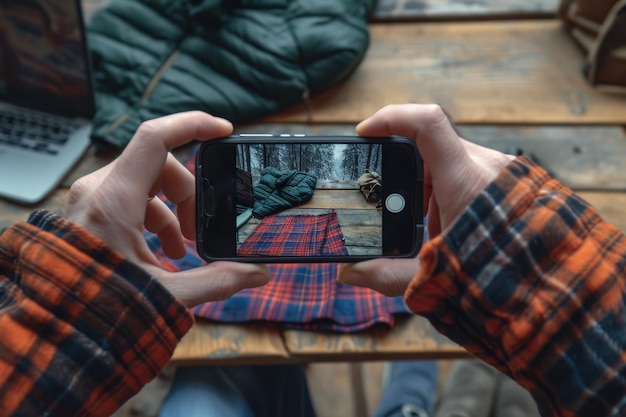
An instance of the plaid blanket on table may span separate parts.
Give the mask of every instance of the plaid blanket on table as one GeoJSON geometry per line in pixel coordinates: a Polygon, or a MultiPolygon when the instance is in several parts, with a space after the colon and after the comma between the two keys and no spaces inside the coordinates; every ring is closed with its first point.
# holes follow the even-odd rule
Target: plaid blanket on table
{"type": "Polygon", "coordinates": [[[305,256],[328,255],[347,255],[348,253],[337,217],[336,211],[318,215],[273,215],[264,218],[251,234],[238,249],[238,254],[248,256],[305,256]]]}
{"type": "MultiPolygon", "coordinates": [[[[362,330],[377,324],[393,326],[395,314],[409,313],[401,297],[387,297],[368,289],[339,284],[336,280],[339,264],[269,264],[272,280],[264,287],[242,290],[226,301],[205,303],[192,309],[196,316],[223,322],[272,322],[284,328],[324,330],[351,332],[362,330]]],[[[253,234],[242,245],[246,251],[292,250],[295,255],[317,251],[321,254],[345,254],[346,250],[336,214],[332,213],[313,217],[303,222],[301,218],[297,223],[304,226],[294,227],[292,216],[269,215],[266,226],[259,225],[255,233],[265,233],[269,227],[280,228],[279,238],[274,239],[273,248],[260,247],[254,243],[259,240],[253,234]]],[[[145,237],[150,247],[166,268],[173,271],[196,267],[205,263],[197,254],[194,241],[186,241],[187,253],[183,259],[173,260],[166,257],[156,236],[146,232],[145,237]]],[[[193,168],[193,154],[187,167],[193,168]]]]}

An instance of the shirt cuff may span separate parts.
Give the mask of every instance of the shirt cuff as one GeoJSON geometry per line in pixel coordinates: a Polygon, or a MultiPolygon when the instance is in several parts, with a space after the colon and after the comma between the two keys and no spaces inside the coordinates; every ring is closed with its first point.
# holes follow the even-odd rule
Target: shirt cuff
{"type": "MultiPolygon", "coordinates": [[[[405,293],[406,304],[413,312],[425,316],[441,332],[473,354],[512,376],[533,393],[547,416],[568,410],[578,412],[595,401],[589,400],[595,390],[605,389],[605,385],[614,384],[613,392],[624,393],[619,377],[608,381],[605,375],[623,371],[622,348],[626,315],[622,301],[624,291],[623,272],[626,261],[626,238],[617,228],[603,221],[592,207],[529,160],[522,157],[511,162],[446,231],[425,244],[418,256],[422,266],[405,293]]],[[[601,406],[610,408],[612,399],[604,397],[601,406]]],[[[604,415],[597,406],[595,415],[604,415]]]]}
{"type": "Polygon", "coordinates": [[[117,375],[119,390],[111,384],[110,398],[119,404],[158,374],[170,359],[177,344],[193,323],[192,313],[157,281],[141,268],[127,260],[85,229],[47,211],[35,211],[26,223],[18,223],[9,228],[2,237],[3,254],[14,257],[15,272],[9,276],[28,302],[20,304],[26,314],[36,317],[31,323],[41,323],[42,328],[32,330],[41,337],[44,330],[49,334],[47,342],[55,346],[54,360],[59,360],[55,367],[90,382],[117,375]],[[90,372],[89,377],[80,377],[83,372],[90,372]],[[53,327],[59,335],[49,333],[53,327]]]}

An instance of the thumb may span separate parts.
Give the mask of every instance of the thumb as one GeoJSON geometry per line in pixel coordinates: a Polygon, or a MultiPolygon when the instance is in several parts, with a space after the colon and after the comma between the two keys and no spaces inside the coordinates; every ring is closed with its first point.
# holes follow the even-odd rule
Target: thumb
{"type": "Polygon", "coordinates": [[[342,265],[339,272],[338,281],[343,284],[361,287],[369,288],[387,296],[400,296],[404,294],[408,285],[418,270],[420,262],[418,258],[404,259],[396,259],[381,258],[358,263],[342,265]]]}
{"type": "Polygon", "coordinates": [[[447,116],[440,106],[433,104],[428,105],[414,104],[404,104],[402,105],[389,105],[383,108],[367,119],[358,124],[356,128],[357,134],[364,136],[382,136],[397,135],[412,138],[416,143],[420,153],[434,180],[438,181],[450,173],[450,166],[467,164],[469,156],[461,140],[447,116]]]}
{"type": "Polygon", "coordinates": [[[397,135],[412,138],[415,142],[430,174],[433,195],[437,200],[442,229],[446,228],[466,207],[486,184],[489,178],[483,176],[480,168],[474,162],[467,150],[463,141],[457,134],[450,121],[439,105],[431,105],[406,104],[404,105],[388,105],[357,126],[357,133],[363,136],[382,136],[397,135]]]}
{"type": "Polygon", "coordinates": [[[158,267],[145,265],[145,268],[155,276],[171,293],[188,307],[192,307],[206,302],[226,300],[236,293],[246,288],[260,287],[266,284],[270,278],[269,270],[262,265],[227,262],[214,262],[207,265],[192,269],[176,272],[167,272],[158,267]]]}

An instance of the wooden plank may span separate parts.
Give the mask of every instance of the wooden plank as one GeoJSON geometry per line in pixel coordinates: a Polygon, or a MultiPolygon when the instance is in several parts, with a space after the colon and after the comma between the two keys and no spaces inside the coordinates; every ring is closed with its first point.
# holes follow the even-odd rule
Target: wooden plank
{"type": "Polygon", "coordinates": [[[554,16],[558,8],[559,0],[476,0],[469,1],[457,0],[378,0],[373,16],[373,21],[408,20],[412,21],[442,19],[448,20],[455,19],[494,19],[530,17],[554,16]]]}
{"type": "Polygon", "coordinates": [[[456,358],[469,356],[466,351],[436,331],[426,319],[418,316],[398,317],[396,324],[392,329],[381,328],[359,333],[345,334],[289,330],[284,332],[285,343],[291,357],[299,361],[348,361],[371,360],[402,359],[456,358]]]}
{"type": "Polygon", "coordinates": [[[626,193],[620,192],[580,192],[577,194],[590,203],[606,221],[618,227],[622,232],[626,234],[626,193]]]}
{"type": "Polygon", "coordinates": [[[255,326],[247,324],[236,324],[216,323],[198,318],[193,327],[183,338],[177,347],[172,358],[171,363],[175,365],[217,364],[256,363],[280,363],[289,361],[289,356],[279,330],[266,326],[255,326]]]}
{"type": "Polygon", "coordinates": [[[379,254],[382,252],[382,239],[381,226],[357,226],[341,228],[345,239],[345,244],[350,255],[379,254]]]}
{"type": "Polygon", "coordinates": [[[96,12],[102,8],[107,6],[112,0],[82,0],[84,19],[87,24],[90,22],[96,12]]]}
{"type": "Polygon", "coordinates": [[[361,226],[380,226],[382,221],[382,215],[380,211],[366,210],[353,210],[346,209],[337,212],[339,222],[342,227],[361,226]]]}
{"type": "Polygon", "coordinates": [[[328,190],[316,190],[316,191],[311,199],[299,207],[303,209],[312,208],[341,209],[351,209],[374,210],[376,206],[367,202],[362,194],[357,190],[354,189],[350,190],[334,190],[331,192],[325,192],[328,190]]]}
{"type": "Polygon", "coordinates": [[[626,125],[626,96],[601,93],[587,84],[581,73],[582,53],[564,31],[557,20],[504,22],[371,24],[371,45],[362,64],[345,82],[311,99],[312,113],[305,103],[267,118],[263,122],[298,123],[355,123],[364,119],[386,104],[411,102],[440,103],[458,124],[589,124],[596,123],[626,125]]]}
{"type": "Polygon", "coordinates": [[[531,156],[536,162],[549,171],[551,175],[569,187],[578,191],[589,190],[626,191],[626,175],[624,171],[626,164],[626,136],[623,129],[618,126],[505,126],[457,126],[461,135],[472,142],[511,154],[531,156]]]}

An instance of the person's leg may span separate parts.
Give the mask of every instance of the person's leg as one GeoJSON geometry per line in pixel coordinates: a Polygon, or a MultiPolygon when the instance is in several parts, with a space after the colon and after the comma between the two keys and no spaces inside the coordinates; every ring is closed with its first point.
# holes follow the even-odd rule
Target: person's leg
{"type": "Polygon", "coordinates": [[[300,365],[268,365],[266,366],[252,366],[194,367],[177,369],[170,390],[161,407],[160,417],[190,416],[195,417],[228,417],[232,416],[243,417],[283,417],[290,416],[315,417],[304,370],[300,365]]]}
{"type": "Polygon", "coordinates": [[[498,386],[496,391],[495,408],[494,417],[541,417],[537,405],[535,401],[528,391],[522,387],[516,382],[505,374],[500,374],[498,380],[498,386]]]}
{"type": "Polygon", "coordinates": [[[437,362],[428,360],[420,360],[418,361],[394,361],[390,363],[388,379],[384,386],[380,401],[373,417],[426,417],[431,415],[434,401],[437,393],[438,375],[437,362]]]}
{"type": "Polygon", "coordinates": [[[434,415],[438,417],[489,417],[492,411],[499,371],[479,360],[458,360],[454,361],[447,378],[434,415]]]}
{"type": "Polygon", "coordinates": [[[162,404],[159,417],[256,417],[242,392],[233,382],[222,367],[204,367],[182,367],[177,369],[169,391],[162,404]]]}
{"type": "Polygon", "coordinates": [[[239,388],[244,395],[248,403],[255,413],[255,417],[316,417],[310,395],[304,368],[299,365],[266,365],[264,366],[238,367],[229,367],[225,369],[231,379],[239,388]]]}

